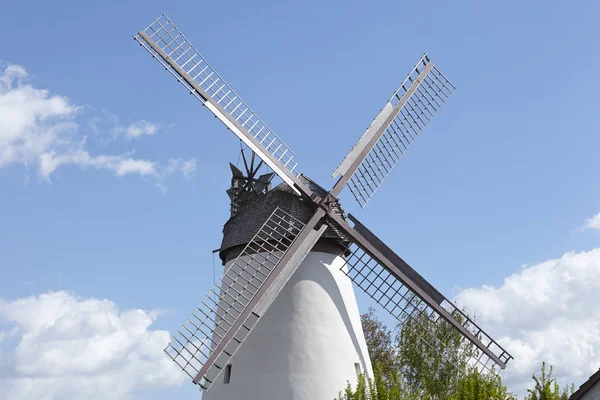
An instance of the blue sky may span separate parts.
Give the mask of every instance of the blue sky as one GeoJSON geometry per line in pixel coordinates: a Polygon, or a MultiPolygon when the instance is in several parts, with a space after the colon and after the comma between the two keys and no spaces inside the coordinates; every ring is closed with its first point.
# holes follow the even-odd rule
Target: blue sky
{"type": "MultiPolygon", "coordinates": [[[[94,157],[102,155],[150,161],[155,172],[124,172],[111,164],[69,162],[44,175],[37,158],[0,163],[0,298],[10,305],[17,299],[65,290],[83,299],[108,299],[122,309],[166,310],[150,329],[174,331],[213,284],[213,250],[219,246],[222,226],[228,216],[229,161],[236,161],[239,147],[234,137],[175,82],[130,37],[165,11],[215,68],[297,154],[298,169],[326,187],[332,186],[331,173],[425,50],[458,89],[402,160],[365,210],[360,210],[345,191],[342,203],[446,295],[456,295],[461,288],[502,287],[505,278],[520,271],[523,264],[534,265],[572,251],[591,252],[600,245],[596,231],[581,227],[600,210],[598,93],[600,89],[597,15],[600,7],[596,2],[420,2],[172,2],[145,1],[113,2],[36,1],[4,3],[0,39],[0,72],[10,65],[20,65],[27,73],[21,84],[48,91],[48,96],[62,96],[74,108],[67,119],[78,125],[69,132],[71,143],[94,157]],[[127,129],[138,126],[144,120],[157,130],[137,136],[127,129]],[[184,167],[195,160],[195,172],[184,167]]],[[[186,386],[161,388],[148,398],[196,393],[186,386]]],[[[589,366],[576,376],[581,383],[593,369],[589,366]]],[[[359,294],[359,305],[366,308],[370,304],[359,294]]],[[[17,323],[5,317],[6,330],[17,323]]]]}

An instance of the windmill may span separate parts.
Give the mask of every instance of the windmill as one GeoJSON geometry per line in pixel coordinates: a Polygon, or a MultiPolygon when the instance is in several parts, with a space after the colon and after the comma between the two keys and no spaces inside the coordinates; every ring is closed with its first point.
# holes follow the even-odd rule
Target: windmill
{"type": "MultiPolygon", "coordinates": [[[[216,398],[292,398],[332,398],[343,386],[329,387],[321,386],[318,392],[298,394],[282,376],[272,365],[271,380],[264,383],[260,370],[265,366],[251,361],[250,355],[263,359],[266,353],[277,352],[279,342],[264,335],[274,334],[273,324],[307,330],[299,342],[308,347],[303,357],[317,357],[313,367],[320,369],[319,363],[327,363],[321,370],[297,377],[313,379],[301,385],[317,386],[333,377],[332,371],[348,377],[349,359],[362,358],[355,366],[357,372],[370,372],[370,363],[364,355],[364,338],[356,320],[357,311],[353,293],[342,294],[338,310],[345,324],[341,327],[353,332],[351,358],[341,353],[334,362],[309,352],[316,346],[338,346],[337,340],[331,338],[327,321],[334,326],[339,316],[328,315],[316,326],[310,323],[312,316],[286,315],[282,310],[286,301],[298,293],[288,290],[297,275],[309,269],[337,273],[347,276],[346,283],[336,282],[332,290],[344,291],[343,286],[351,281],[401,322],[444,324],[452,329],[469,349],[469,365],[490,369],[495,365],[503,369],[512,356],[356,218],[343,212],[338,197],[345,185],[363,209],[403,154],[455,88],[425,53],[332,175],[337,180],[329,192],[296,171],[295,155],[247,105],[208,63],[165,14],[133,37],[142,46],[274,173],[284,182],[276,190],[267,188],[271,175],[255,180],[255,167],[246,168],[247,177],[232,167],[233,180],[245,181],[235,190],[253,192],[261,198],[271,198],[284,192],[297,204],[302,204],[302,217],[272,201],[269,214],[260,218],[260,225],[253,230],[253,236],[235,246],[221,246],[236,250],[222,256],[226,265],[225,273],[164,350],[200,388],[216,398]],[[339,249],[325,261],[316,259],[329,251],[314,251],[328,237],[339,249]],[[246,391],[236,392],[223,389],[238,371],[246,391]],[[269,386],[278,386],[279,392],[260,391],[269,386]],[[295,325],[288,319],[302,320],[295,325]],[[312,336],[310,328],[320,333],[312,336]],[[243,364],[238,368],[236,358],[243,364]]],[[[420,331],[420,339],[425,345],[439,349],[444,340],[426,328],[420,331]]],[[[297,349],[279,364],[294,360],[304,349],[297,349]]],[[[323,302],[335,294],[321,291],[323,302]]],[[[232,206],[232,220],[241,211],[232,206]]],[[[347,333],[339,333],[339,342],[344,342],[347,333]]],[[[240,203],[230,194],[233,206],[240,203]]],[[[455,362],[449,355],[445,362],[455,362]]]]}

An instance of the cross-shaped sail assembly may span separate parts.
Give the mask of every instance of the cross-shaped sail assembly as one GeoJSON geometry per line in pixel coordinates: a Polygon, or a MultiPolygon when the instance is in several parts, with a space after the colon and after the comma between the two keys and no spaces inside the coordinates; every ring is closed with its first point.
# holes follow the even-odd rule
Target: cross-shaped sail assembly
{"type": "MultiPolygon", "coordinates": [[[[418,326],[419,338],[422,344],[445,354],[445,338],[439,336],[439,332],[451,332],[459,338],[463,354],[468,356],[468,365],[489,369],[494,365],[504,368],[512,356],[353,216],[349,216],[352,227],[340,212],[337,195],[347,185],[361,207],[365,206],[404,153],[454,90],[454,86],[438,69],[425,53],[334,173],[339,178],[330,191],[314,190],[318,185],[308,185],[296,175],[294,154],[221,77],[200,54],[168,17],[163,15],[133,37],[193,95],[219,119],[305,201],[312,205],[313,215],[306,221],[300,221],[280,209],[276,209],[171,342],[165,351],[202,389],[207,390],[227,365],[287,282],[329,226],[339,232],[350,242],[346,257],[348,277],[402,323],[418,326]],[[442,325],[445,329],[431,329],[442,325]]],[[[445,362],[460,364],[449,354],[445,362]]]]}

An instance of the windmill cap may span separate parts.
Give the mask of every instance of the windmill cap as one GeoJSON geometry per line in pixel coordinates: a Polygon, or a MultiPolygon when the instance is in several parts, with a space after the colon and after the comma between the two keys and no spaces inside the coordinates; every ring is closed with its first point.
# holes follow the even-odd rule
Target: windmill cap
{"type": "MultiPolygon", "coordinates": [[[[238,256],[245,246],[249,243],[276,208],[281,209],[303,223],[307,223],[314,213],[314,206],[308,203],[295,193],[296,192],[283,182],[266,193],[259,194],[243,207],[242,211],[231,217],[225,224],[223,230],[223,237],[219,252],[220,257],[224,264],[238,256]]],[[[324,233],[313,250],[336,254],[340,254],[347,248],[347,241],[342,234],[329,227],[324,233]]],[[[299,176],[300,180],[318,194],[323,195],[327,193],[324,189],[309,178],[301,174],[299,176]]],[[[343,209],[339,206],[340,215],[344,215],[343,209]]]]}

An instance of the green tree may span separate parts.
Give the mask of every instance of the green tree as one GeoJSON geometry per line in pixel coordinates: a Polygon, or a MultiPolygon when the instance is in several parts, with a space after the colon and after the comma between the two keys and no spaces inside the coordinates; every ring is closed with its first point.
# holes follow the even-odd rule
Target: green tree
{"type": "Polygon", "coordinates": [[[441,319],[431,320],[425,312],[417,313],[419,317],[404,320],[398,328],[395,345],[391,339],[391,333],[376,317],[372,308],[368,313],[362,316],[365,334],[374,366],[374,376],[372,380],[361,378],[355,391],[349,384],[344,393],[340,393],[340,400],[469,400],[505,400],[514,398],[502,383],[501,378],[494,370],[487,373],[480,373],[476,369],[467,369],[467,362],[470,356],[474,354],[472,349],[450,325],[441,319]],[[387,362],[384,368],[381,361],[387,362]]]}
{"type": "Polygon", "coordinates": [[[500,375],[493,370],[488,373],[481,373],[476,369],[472,369],[460,377],[457,382],[457,386],[453,395],[448,397],[453,400],[474,400],[478,399],[493,400],[515,400],[515,398],[502,383],[500,375]]]}
{"type": "Polygon", "coordinates": [[[556,379],[552,377],[553,368],[552,365],[547,373],[546,371],[546,363],[542,361],[541,374],[539,377],[534,374],[532,377],[535,383],[534,389],[528,389],[528,394],[525,398],[525,400],[567,400],[574,392],[574,384],[564,387],[562,391],[556,379]]]}
{"type": "MultiPolygon", "coordinates": [[[[517,400],[503,384],[500,376],[494,369],[482,373],[476,369],[467,367],[469,358],[479,354],[452,326],[442,319],[434,319],[422,309],[416,310],[417,317],[404,319],[397,328],[396,341],[392,341],[392,333],[375,315],[374,311],[371,307],[361,318],[374,369],[374,378],[368,380],[362,375],[355,390],[349,384],[344,392],[339,394],[339,400],[517,400]]],[[[540,377],[533,374],[534,388],[529,390],[524,400],[567,400],[576,391],[573,384],[561,388],[556,379],[552,377],[553,369],[542,362],[540,377]]]]}
{"type": "Polygon", "coordinates": [[[359,377],[356,389],[353,389],[349,382],[344,392],[339,394],[338,400],[421,400],[422,397],[411,391],[399,374],[395,374],[390,376],[384,376],[379,362],[374,368],[374,379],[365,379],[364,374],[359,377]]]}
{"type": "Polygon", "coordinates": [[[467,370],[467,363],[471,356],[476,355],[470,343],[450,324],[441,318],[434,318],[423,306],[415,312],[416,316],[404,318],[398,326],[397,342],[398,354],[398,362],[402,376],[413,391],[428,395],[435,399],[450,396],[458,386],[458,381],[467,370]]]}
{"type": "Polygon", "coordinates": [[[343,394],[340,393],[338,400],[465,400],[515,400],[513,396],[502,383],[500,376],[493,371],[482,375],[475,369],[468,370],[456,380],[456,387],[446,388],[445,393],[434,395],[426,392],[413,390],[399,373],[390,377],[384,377],[378,364],[375,368],[373,380],[367,380],[361,375],[355,390],[349,383],[343,394]]]}
{"type": "Polygon", "coordinates": [[[388,329],[386,325],[375,316],[375,310],[370,306],[367,312],[361,315],[361,321],[364,334],[370,357],[373,367],[379,363],[383,376],[389,377],[396,374],[397,368],[397,361],[396,350],[393,341],[392,331],[388,329]]]}

